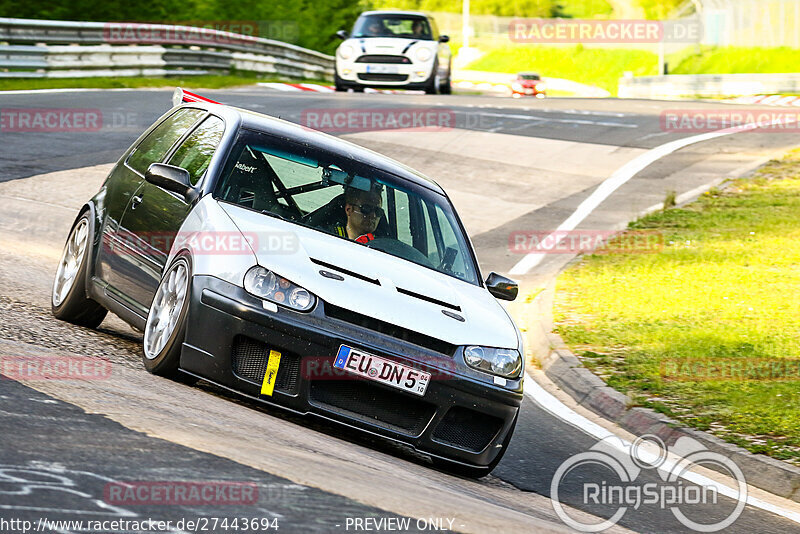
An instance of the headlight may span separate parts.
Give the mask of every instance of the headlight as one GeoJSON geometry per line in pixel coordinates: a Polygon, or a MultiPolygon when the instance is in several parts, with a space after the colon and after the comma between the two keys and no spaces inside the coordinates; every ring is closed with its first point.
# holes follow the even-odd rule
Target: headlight
{"type": "Polygon", "coordinates": [[[523,87],[520,83],[516,82],[515,82],[513,83],[512,84],[512,89],[519,92],[523,91],[524,88],[523,87]]]}
{"type": "Polygon", "coordinates": [[[538,83],[540,84],[536,84],[536,89],[539,91],[545,91],[546,89],[546,84],[544,83],[538,83]]]}
{"type": "Polygon", "coordinates": [[[339,55],[341,58],[346,60],[350,58],[353,54],[353,47],[347,44],[344,44],[339,47],[339,55]]]}
{"type": "Polygon", "coordinates": [[[416,51],[416,55],[417,59],[424,62],[429,60],[432,55],[431,49],[424,47],[419,47],[416,51]]]}
{"type": "Polygon", "coordinates": [[[491,348],[476,346],[467,346],[464,352],[464,359],[468,365],[479,370],[507,378],[517,378],[522,367],[522,358],[518,350],[513,349],[491,348]]]}
{"type": "Polygon", "coordinates": [[[316,297],[304,288],[300,287],[268,270],[260,266],[253,266],[246,274],[244,278],[244,287],[247,292],[257,297],[300,311],[307,311],[314,307],[316,297]]]}

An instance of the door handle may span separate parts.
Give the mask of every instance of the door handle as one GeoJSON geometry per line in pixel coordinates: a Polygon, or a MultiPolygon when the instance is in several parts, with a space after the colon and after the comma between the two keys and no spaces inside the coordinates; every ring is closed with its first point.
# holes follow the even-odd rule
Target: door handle
{"type": "Polygon", "coordinates": [[[133,197],[131,203],[131,209],[134,210],[143,201],[143,197],[140,195],[133,197]]]}

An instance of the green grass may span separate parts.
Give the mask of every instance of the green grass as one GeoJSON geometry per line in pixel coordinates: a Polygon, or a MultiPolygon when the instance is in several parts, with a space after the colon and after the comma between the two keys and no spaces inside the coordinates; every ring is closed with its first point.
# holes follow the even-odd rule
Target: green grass
{"type": "MultiPolygon", "coordinates": [[[[467,67],[472,70],[512,73],[528,70],[538,71],[544,76],[563,78],[603,88],[613,95],[617,94],[619,79],[625,71],[631,71],[636,76],[657,75],[657,54],[648,51],[632,49],[589,48],[578,45],[571,47],[548,47],[532,44],[519,44],[500,46],[486,44],[487,53],[467,67]]],[[[796,72],[800,61],[800,50],[785,48],[766,48],[702,47],[690,46],[667,57],[670,74],[747,73],[773,73],[796,72]]],[[[476,46],[481,47],[480,41],[476,46]]]]}
{"type": "MultiPolygon", "coordinates": [[[[153,87],[175,87],[216,89],[220,88],[249,85],[259,82],[288,81],[284,79],[223,75],[205,75],[203,76],[173,77],[164,78],[158,77],[126,77],[112,78],[108,77],[86,78],[42,79],[0,79],[0,90],[27,90],[61,88],[130,88],[153,87]]],[[[317,80],[292,80],[293,83],[307,82],[327,84],[331,83],[317,80]]]]}
{"type": "Polygon", "coordinates": [[[509,73],[524,71],[536,71],[547,77],[562,78],[599,87],[616,95],[619,79],[625,71],[632,71],[636,76],[653,75],[657,74],[657,56],[651,52],[640,50],[586,48],[580,45],[572,47],[546,47],[530,44],[515,44],[493,49],[469,65],[468,69],[509,73]]]}
{"type": "Polygon", "coordinates": [[[560,16],[578,19],[601,18],[605,18],[610,17],[613,13],[613,7],[606,0],[568,0],[560,3],[561,7],[561,11],[560,16]]]}
{"type": "Polygon", "coordinates": [[[729,73],[789,73],[796,72],[800,63],[800,50],[785,48],[746,48],[724,47],[719,48],[703,47],[698,50],[693,46],[670,58],[670,70],[670,74],[729,73]]]}
{"type": "Polygon", "coordinates": [[[686,208],[661,211],[631,224],[632,229],[662,232],[665,246],[661,252],[650,254],[616,254],[587,256],[559,277],[555,309],[557,330],[585,365],[621,392],[628,393],[639,404],[656,409],[694,427],[713,432],[752,451],[800,463],[800,376],[792,380],[691,380],[691,375],[678,379],[663,376],[660,366],[683,361],[744,365],[755,361],[782,362],[800,357],[800,149],[779,162],[772,162],[750,179],[736,180],[722,192],[714,190],[686,208]]]}

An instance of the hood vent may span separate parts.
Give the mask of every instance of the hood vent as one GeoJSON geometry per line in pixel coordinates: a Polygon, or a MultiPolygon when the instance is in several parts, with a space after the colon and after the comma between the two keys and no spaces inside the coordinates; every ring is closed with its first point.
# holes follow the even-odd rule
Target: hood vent
{"type": "Polygon", "coordinates": [[[449,308],[456,311],[461,311],[460,306],[456,305],[443,301],[424,295],[405,289],[397,287],[397,292],[409,296],[422,300],[444,307],[449,308]]]}
{"type": "Polygon", "coordinates": [[[319,260],[314,258],[310,258],[309,260],[318,265],[350,276],[376,285],[381,285],[379,280],[371,278],[359,273],[319,260]]]}
{"type": "Polygon", "coordinates": [[[400,340],[417,345],[442,354],[453,357],[457,346],[438,339],[355,312],[324,302],[325,313],[328,317],[336,319],[369,329],[400,340]]]}

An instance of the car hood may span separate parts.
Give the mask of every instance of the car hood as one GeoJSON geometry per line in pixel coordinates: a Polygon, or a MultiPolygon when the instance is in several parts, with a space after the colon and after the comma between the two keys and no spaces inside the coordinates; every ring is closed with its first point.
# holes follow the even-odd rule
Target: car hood
{"type": "Polygon", "coordinates": [[[349,44],[353,46],[356,51],[356,55],[368,54],[389,55],[403,55],[406,49],[405,55],[409,55],[414,50],[421,47],[425,47],[435,51],[436,45],[435,41],[397,38],[388,38],[372,37],[370,38],[362,38],[352,39],[349,44]]]}
{"type": "Polygon", "coordinates": [[[457,345],[480,345],[493,347],[518,348],[517,331],[505,310],[486,289],[347,240],[229,204],[220,203],[245,237],[251,240],[259,264],[309,290],[325,302],[457,345]],[[328,278],[320,274],[321,270],[343,275],[343,282],[328,278]],[[461,315],[465,320],[461,322],[445,314],[443,310],[461,315]],[[372,280],[368,281],[347,272],[372,280]]]}

